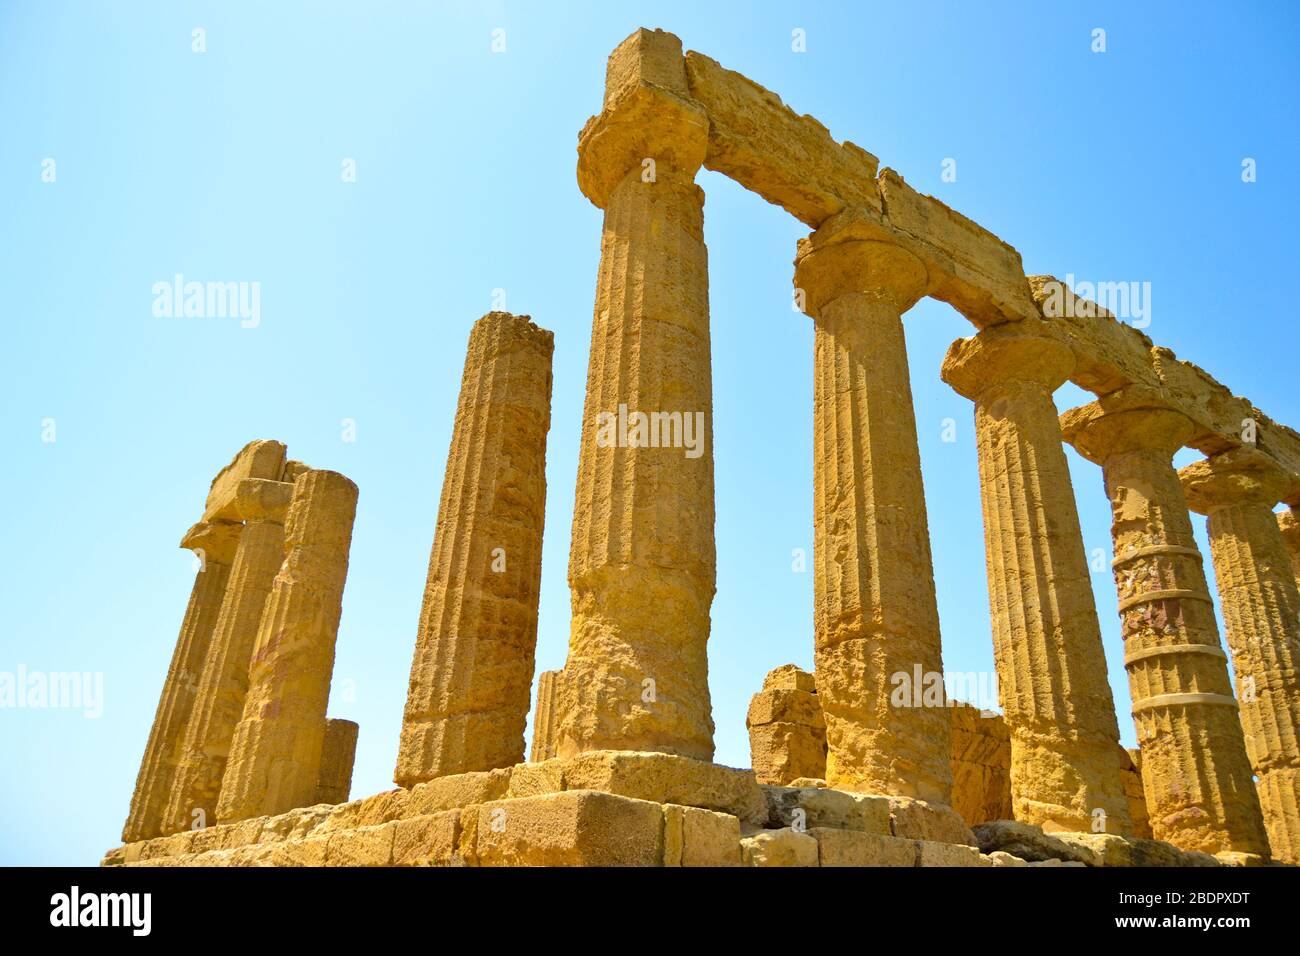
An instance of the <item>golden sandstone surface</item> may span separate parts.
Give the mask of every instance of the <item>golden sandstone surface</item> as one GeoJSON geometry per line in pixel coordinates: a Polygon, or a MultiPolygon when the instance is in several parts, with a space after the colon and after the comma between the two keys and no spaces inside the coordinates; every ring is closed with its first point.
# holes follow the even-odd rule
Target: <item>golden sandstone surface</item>
{"type": "Polygon", "coordinates": [[[1289,506],[1300,504],[1300,436],[1050,276],[1026,276],[1017,250],[783,104],[779,97],[658,30],[637,30],[610,55],[602,110],[579,135],[578,186],[604,214],[569,559],[572,623],[565,667],[539,674],[531,762],[524,762],[523,734],[534,667],[553,337],[521,315],[484,315],[471,332],[414,654],[394,790],[347,803],[357,725],[325,716],[357,489],[346,477],[289,460],[279,441],[250,442],[213,481],[200,521],[181,540],[200,560],[119,846],[105,865],[1202,866],[1300,862],[1300,679],[1296,670],[1300,529],[1289,506]],[[724,173],[811,228],[794,253],[795,300],[814,326],[814,676],[788,664],[769,673],[747,712],[752,770],[715,765],[706,653],[715,583],[712,392],[701,167],[724,173]],[[930,544],[901,317],[924,295],[950,303],[976,330],[950,347],[941,377],[973,403],[1000,716],[946,699],[930,544]],[[1098,465],[1112,508],[1115,582],[1139,750],[1122,749],[1063,443],[1098,465]],[[1206,515],[1234,686],[1188,508],[1206,515]],[[1060,415],[1052,395],[1068,379],[1097,399],[1060,415]],[[1177,473],[1172,455],[1187,446],[1207,457],[1177,473]]]}

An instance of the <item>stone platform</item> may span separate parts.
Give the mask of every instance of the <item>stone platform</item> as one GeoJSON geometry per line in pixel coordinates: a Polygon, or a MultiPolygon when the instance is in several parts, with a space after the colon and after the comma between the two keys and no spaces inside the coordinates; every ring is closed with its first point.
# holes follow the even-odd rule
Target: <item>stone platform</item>
{"type": "Polygon", "coordinates": [[[104,866],[887,866],[1219,865],[1221,861],[1204,854],[1184,854],[1166,844],[1093,834],[1044,834],[1038,828],[1016,823],[985,824],[972,833],[952,809],[905,798],[850,793],[819,786],[760,786],[752,772],[660,753],[595,751],[568,758],[445,777],[338,805],[320,805],[120,846],[104,856],[104,866]]]}

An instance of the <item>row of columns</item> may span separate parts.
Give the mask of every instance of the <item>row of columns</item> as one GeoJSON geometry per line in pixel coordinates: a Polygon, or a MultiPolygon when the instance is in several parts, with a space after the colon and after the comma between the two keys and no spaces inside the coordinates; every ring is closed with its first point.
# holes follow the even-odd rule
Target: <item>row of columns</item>
{"type": "Polygon", "coordinates": [[[139,772],[122,838],[130,842],[309,805],[321,794],[335,794],[350,781],[357,726],[344,720],[327,722],[325,715],[357,494],[355,484],[338,473],[307,469],[260,442],[248,446],[230,467],[248,473],[221,490],[219,503],[181,541],[199,557],[199,568],[139,772]]]}
{"type": "MultiPolygon", "coordinates": [[[[1132,389],[1059,417],[1052,394],[1074,372],[1074,355],[1036,321],[987,329],[955,344],[944,361],[943,379],[974,403],[996,668],[1012,742],[1011,780],[1016,818],[1052,829],[1128,833],[1130,822],[1118,759],[1118,728],[1063,441],[1100,465],[1113,510],[1114,566],[1146,795],[1155,835],[1187,849],[1245,852],[1295,859],[1296,781],[1295,578],[1284,575],[1285,535],[1297,532],[1270,515],[1277,491],[1187,478],[1194,505],[1207,510],[1238,679],[1252,677],[1255,695],[1239,714],[1173,454],[1191,438],[1191,421],[1132,389]]],[[[566,665],[545,682],[545,757],[602,749],[651,750],[711,760],[713,750],[706,653],[715,576],[710,353],[702,191],[693,181],[708,148],[708,119],[689,96],[679,41],[667,34],[639,30],[610,56],[604,111],[582,131],[578,183],[604,216],[569,566],[573,621],[566,665]],[[704,453],[601,438],[600,417],[675,412],[701,415],[704,453]]],[[[949,723],[942,704],[917,686],[899,700],[897,680],[942,681],[942,654],[920,460],[901,317],[931,285],[920,259],[845,215],[831,218],[798,247],[794,280],[814,325],[814,585],[817,685],[826,723],[830,786],[951,803],[949,723]]],[[[472,759],[444,760],[449,744],[415,746],[397,782],[500,765],[523,753],[513,730],[496,730],[501,749],[480,745],[472,759]]],[[[478,646],[468,629],[418,648],[411,700],[423,682],[451,686],[456,648],[478,646]]],[[[451,715],[408,701],[407,720],[433,714],[425,741],[449,734],[451,715]]],[[[478,553],[468,540],[436,554],[478,553]]],[[[486,441],[477,431],[454,443],[486,441]]]]}

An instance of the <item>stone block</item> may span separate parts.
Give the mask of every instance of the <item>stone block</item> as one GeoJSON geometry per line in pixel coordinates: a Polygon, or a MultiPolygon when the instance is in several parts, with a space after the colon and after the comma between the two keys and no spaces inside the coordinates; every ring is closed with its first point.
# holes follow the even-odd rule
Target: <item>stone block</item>
{"type": "Polygon", "coordinates": [[[512,774],[511,768],[488,771],[471,772],[432,779],[411,788],[407,811],[409,815],[424,815],[501,799],[507,795],[512,774]]]}
{"type": "Polygon", "coordinates": [[[680,867],[725,867],[741,865],[740,826],[738,819],[732,815],[703,809],[669,804],[664,806],[664,865],[680,867]]]}
{"type": "Polygon", "coordinates": [[[917,852],[917,865],[921,867],[979,867],[981,863],[981,854],[977,847],[959,844],[949,844],[922,840],[916,842],[917,852]]]}
{"type": "Polygon", "coordinates": [[[433,814],[414,817],[396,822],[394,829],[392,862],[394,866],[439,866],[452,864],[458,857],[458,841],[461,810],[449,810],[433,814]]]}
{"type": "Polygon", "coordinates": [[[818,841],[806,832],[798,832],[789,828],[773,830],[764,830],[741,840],[742,857],[743,865],[761,867],[815,867],[819,865],[818,841]]]}
{"type": "Polygon", "coordinates": [[[488,803],[478,808],[475,855],[480,866],[660,866],[663,854],[663,810],[659,803],[588,790],[573,791],[488,803]]]}
{"type": "Polygon", "coordinates": [[[891,829],[895,836],[904,838],[958,844],[974,845],[975,841],[970,829],[960,815],[950,807],[908,797],[890,796],[888,800],[890,805],[891,829]]]}
{"type": "Polygon", "coordinates": [[[807,832],[817,840],[819,852],[819,865],[823,867],[858,867],[862,866],[901,867],[912,867],[916,865],[917,853],[917,841],[859,831],[821,828],[813,828],[807,832]]]}
{"type": "Polygon", "coordinates": [[[328,837],[325,865],[332,867],[379,867],[392,865],[396,822],[331,833],[328,837]]]}
{"type": "Polygon", "coordinates": [[[768,817],[766,802],[752,772],[669,754],[646,752],[592,751],[570,758],[564,773],[566,787],[573,790],[588,789],[664,804],[671,803],[714,810],[737,816],[742,822],[762,826],[768,817]]]}
{"type": "Polygon", "coordinates": [[[890,804],[887,798],[823,788],[788,788],[764,786],[763,791],[767,799],[768,813],[767,826],[774,827],[800,826],[804,829],[819,828],[849,829],[892,836],[890,821],[890,804]]]}

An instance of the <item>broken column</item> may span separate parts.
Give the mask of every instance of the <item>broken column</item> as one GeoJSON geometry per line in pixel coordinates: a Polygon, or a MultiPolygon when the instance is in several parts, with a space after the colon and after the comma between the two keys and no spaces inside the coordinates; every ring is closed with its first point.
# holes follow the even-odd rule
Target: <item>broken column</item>
{"type": "Polygon", "coordinates": [[[794,665],[785,665],[768,672],[760,692],[752,697],[746,717],[746,725],[750,739],[752,767],[759,783],[786,787],[799,778],[824,778],[826,765],[826,739],[825,724],[813,676],[794,665]]]}
{"type": "Polygon", "coordinates": [[[1112,510],[1115,557],[1113,563],[1132,702],[1149,816],[1154,837],[1185,849],[1212,853],[1231,851],[1268,855],[1268,844],[1200,554],[1194,541],[1187,505],[1171,456],[1194,434],[1192,421],[1163,404],[1159,395],[1132,385],[1061,416],[1063,434],[1082,455],[1101,466],[1112,510]]]}
{"type": "Polygon", "coordinates": [[[349,800],[359,729],[359,725],[353,721],[333,718],[326,720],[316,792],[311,804],[342,804],[349,800]]]}
{"type": "Polygon", "coordinates": [[[990,328],[953,344],[943,363],[942,378],[974,403],[991,615],[1000,702],[1011,737],[1011,785],[1014,819],[1049,829],[1127,834],[1130,828],[1128,806],[1116,757],[1119,734],[1079,521],[1053,394],[1074,369],[1073,351],[1026,321],[990,328]]]}
{"type": "Polygon", "coordinates": [[[816,676],[828,740],[827,781],[830,787],[951,803],[950,724],[945,706],[940,634],[916,428],[901,316],[926,290],[927,272],[920,260],[895,245],[857,238],[852,229],[838,230],[836,216],[799,245],[795,283],[806,312],[814,319],[814,595],[816,676]]]}
{"type": "Polygon", "coordinates": [[[1290,476],[1258,450],[1245,447],[1215,455],[1181,469],[1180,478],[1190,507],[1206,517],[1216,581],[1235,677],[1242,726],[1274,859],[1300,865],[1300,671],[1297,667],[1297,622],[1300,615],[1300,600],[1289,554],[1273,508],[1289,488],[1290,476]]]}
{"type": "Polygon", "coordinates": [[[283,525],[294,486],[281,480],[241,479],[219,511],[222,516],[244,523],[221,610],[198,681],[197,697],[183,741],[176,780],[165,816],[168,832],[199,828],[215,823],[217,804],[234,731],[241,718],[248,688],[250,660],[266,601],[284,557],[283,525]]]}
{"type": "Polygon", "coordinates": [[[604,110],[582,130],[577,178],[585,195],[605,212],[581,439],[569,571],[573,615],[569,651],[556,706],[555,746],[558,757],[599,749],[658,751],[710,761],[714,751],[706,652],[715,579],[711,371],[706,248],[703,239],[703,191],[693,182],[707,149],[708,120],[702,108],[689,99],[680,40],[662,31],[638,30],[615,50],[608,63],[604,110]]]}
{"type": "Polygon", "coordinates": [[[242,718],[234,733],[217,808],[217,820],[224,823],[311,805],[316,793],[324,736],[326,714],[357,495],[356,485],[340,473],[311,469],[297,477],[285,527],[285,557],[268,597],[251,657],[249,684],[242,718]]]}
{"type": "Polygon", "coordinates": [[[470,335],[408,687],[395,780],[404,787],[439,776],[506,767],[522,762],[536,644],[545,499],[545,449],[550,419],[552,336],[525,317],[496,311],[477,320],[470,335]]]}
{"type": "Polygon", "coordinates": [[[194,525],[181,540],[181,547],[195,551],[200,562],[144,753],[122,838],[127,843],[162,836],[165,810],[172,792],[184,733],[196,699],[198,677],[211,640],[228,581],[241,527],[237,524],[223,521],[205,522],[194,525]]]}

